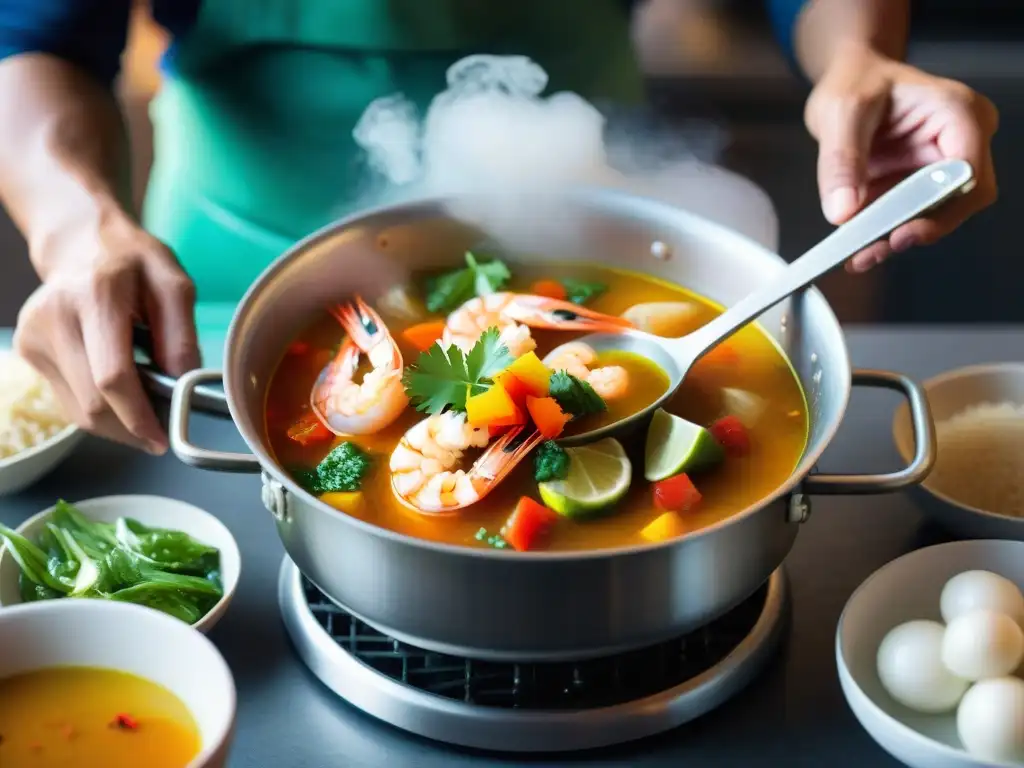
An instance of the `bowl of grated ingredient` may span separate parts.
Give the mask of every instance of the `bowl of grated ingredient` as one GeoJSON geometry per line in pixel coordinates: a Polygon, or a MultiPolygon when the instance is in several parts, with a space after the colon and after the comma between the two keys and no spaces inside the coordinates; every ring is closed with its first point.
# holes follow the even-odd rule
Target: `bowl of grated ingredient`
{"type": "MultiPolygon", "coordinates": [[[[935,466],[923,483],[911,491],[926,513],[950,532],[966,538],[995,538],[1024,540],[1024,363],[995,363],[954,369],[923,383],[933,414],[938,451],[935,466]]],[[[898,452],[906,459],[914,455],[909,415],[905,406],[901,406],[894,417],[893,434],[898,452]]]]}
{"type": "Polygon", "coordinates": [[[10,350],[0,349],[0,496],[12,494],[28,487],[54,469],[72,450],[84,434],[80,429],[64,416],[60,404],[48,382],[31,366],[10,350]]]}

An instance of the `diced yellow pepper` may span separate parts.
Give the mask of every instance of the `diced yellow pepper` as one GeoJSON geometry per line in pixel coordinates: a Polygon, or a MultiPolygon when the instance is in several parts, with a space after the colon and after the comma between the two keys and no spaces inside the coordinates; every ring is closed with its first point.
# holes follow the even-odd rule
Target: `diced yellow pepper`
{"type": "Polygon", "coordinates": [[[540,359],[535,353],[531,351],[517,358],[506,370],[512,374],[530,389],[530,394],[535,397],[547,397],[549,390],[550,379],[552,372],[540,359]]]}
{"type": "Polygon", "coordinates": [[[509,394],[502,386],[495,384],[484,392],[473,396],[466,400],[467,422],[474,427],[482,427],[513,418],[517,412],[517,408],[509,394]]]}
{"type": "Polygon", "coordinates": [[[352,492],[335,492],[325,493],[320,496],[320,500],[332,507],[348,514],[359,517],[363,509],[364,501],[364,494],[360,491],[352,492]]]}
{"type": "Polygon", "coordinates": [[[664,541],[681,536],[687,532],[687,526],[685,522],[677,513],[670,511],[659,516],[641,530],[640,535],[645,539],[652,542],[664,541]]]}

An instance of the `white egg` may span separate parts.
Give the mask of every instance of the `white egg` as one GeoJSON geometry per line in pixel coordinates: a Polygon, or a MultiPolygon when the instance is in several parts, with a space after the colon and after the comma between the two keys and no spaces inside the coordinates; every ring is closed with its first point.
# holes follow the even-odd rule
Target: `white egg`
{"type": "Polygon", "coordinates": [[[942,661],[953,674],[970,681],[1001,677],[1012,674],[1018,667],[1024,657],[1024,632],[1015,620],[1004,614],[983,610],[960,615],[947,625],[942,645],[942,661]]]}
{"type": "Polygon", "coordinates": [[[888,633],[879,646],[876,662],[878,675],[883,686],[893,699],[907,707],[923,713],[942,713],[954,710],[970,683],[950,672],[942,662],[941,653],[945,629],[939,622],[916,620],[899,625],[888,633]]]}
{"type": "Polygon", "coordinates": [[[960,615],[980,610],[988,610],[1009,615],[1024,627],[1024,595],[1019,587],[1012,581],[995,573],[979,570],[962,572],[949,580],[943,588],[940,599],[940,610],[944,621],[948,624],[960,615]]]}
{"type": "Polygon", "coordinates": [[[1013,677],[1001,677],[978,682],[963,696],[957,712],[957,730],[964,747],[972,756],[989,761],[1024,762],[1024,681],[1013,677]]]}

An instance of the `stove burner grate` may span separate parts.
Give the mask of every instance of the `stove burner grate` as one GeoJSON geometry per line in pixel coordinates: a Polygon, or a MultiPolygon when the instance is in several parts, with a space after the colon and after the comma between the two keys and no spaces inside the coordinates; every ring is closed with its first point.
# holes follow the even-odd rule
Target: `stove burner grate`
{"type": "Polygon", "coordinates": [[[349,654],[385,676],[425,692],[477,706],[537,710],[573,710],[606,707],[647,697],[693,679],[718,664],[750,634],[764,609],[768,586],[764,586],[734,610],[707,626],[685,636],[637,650],[581,662],[529,663],[486,662],[444,655],[396,641],[355,618],[324,596],[313,584],[303,577],[302,586],[307,605],[321,627],[349,654]]]}

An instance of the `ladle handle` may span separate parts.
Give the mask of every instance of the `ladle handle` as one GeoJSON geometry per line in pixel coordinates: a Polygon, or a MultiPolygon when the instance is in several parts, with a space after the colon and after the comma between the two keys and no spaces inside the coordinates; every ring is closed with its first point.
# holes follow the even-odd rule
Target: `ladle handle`
{"type": "Polygon", "coordinates": [[[944,202],[955,193],[968,191],[973,185],[973,170],[968,162],[957,159],[947,159],[926,166],[898,184],[783,270],[777,279],[752,293],[712,321],[685,338],[690,349],[697,345],[698,336],[704,351],[727,337],[784,299],[830,271],[867,246],[885,237],[896,228],[944,202]]]}

